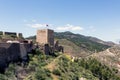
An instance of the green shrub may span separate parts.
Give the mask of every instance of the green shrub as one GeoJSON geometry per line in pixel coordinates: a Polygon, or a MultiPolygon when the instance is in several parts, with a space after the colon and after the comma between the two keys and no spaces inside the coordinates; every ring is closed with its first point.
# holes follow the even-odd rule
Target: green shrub
{"type": "Polygon", "coordinates": [[[35,74],[35,76],[34,76],[36,80],[49,80],[47,79],[51,80],[52,79],[51,74],[51,73],[48,69],[44,69],[40,68],[42,69],[38,69],[35,74]]]}
{"type": "Polygon", "coordinates": [[[0,80],[6,80],[7,78],[5,75],[1,74],[0,75],[0,80]]]}
{"type": "Polygon", "coordinates": [[[86,59],[82,59],[78,61],[79,66],[81,66],[86,69],[91,71],[93,74],[93,75],[97,77],[101,80],[117,80],[112,78],[118,78],[118,80],[120,80],[120,78],[115,75],[116,71],[117,70],[113,70],[111,69],[105,65],[101,64],[100,62],[95,59],[91,58],[88,59],[84,60],[86,59]]]}
{"type": "Polygon", "coordinates": [[[61,76],[61,73],[59,69],[54,69],[52,73],[56,75],[61,76]]]}

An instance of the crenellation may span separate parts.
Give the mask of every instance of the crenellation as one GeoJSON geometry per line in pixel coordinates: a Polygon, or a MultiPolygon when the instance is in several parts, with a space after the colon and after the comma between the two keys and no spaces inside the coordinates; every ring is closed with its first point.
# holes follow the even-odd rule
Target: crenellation
{"type": "Polygon", "coordinates": [[[7,35],[11,35],[19,38],[19,37],[23,37],[22,33],[10,32],[8,32],[0,31],[0,35],[4,35],[3,36],[7,35]]]}

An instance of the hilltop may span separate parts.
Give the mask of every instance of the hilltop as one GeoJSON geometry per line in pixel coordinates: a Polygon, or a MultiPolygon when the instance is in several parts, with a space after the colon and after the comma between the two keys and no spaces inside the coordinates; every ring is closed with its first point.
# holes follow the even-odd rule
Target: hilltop
{"type": "MultiPolygon", "coordinates": [[[[88,37],[83,35],[71,33],[72,32],[64,32],[60,33],[56,33],[54,34],[56,42],[57,41],[59,41],[59,44],[64,47],[64,53],[55,51],[54,55],[47,55],[45,54],[38,48],[35,49],[34,52],[29,52],[31,53],[27,55],[29,59],[29,60],[26,65],[23,66],[22,63],[10,63],[4,74],[0,74],[0,79],[3,80],[8,79],[15,80],[19,79],[24,80],[120,80],[119,75],[119,68],[120,46],[115,46],[114,43],[110,42],[106,42],[94,37],[88,37]]],[[[29,39],[36,40],[36,36],[32,36],[28,38],[26,39],[29,39]]]]}
{"type": "MultiPolygon", "coordinates": [[[[94,51],[98,52],[103,51],[108,48],[114,45],[116,45],[112,42],[106,42],[97,38],[88,36],[81,35],[79,34],[75,34],[71,32],[67,32],[69,31],[65,32],[55,32],[54,34],[55,40],[58,40],[61,46],[62,45],[64,48],[65,53],[69,54],[73,56],[86,56],[91,55],[89,54],[96,52],[94,51]]],[[[26,39],[32,39],[34,41],[36,40],[36,36],[31,36],[26,39]]]]}

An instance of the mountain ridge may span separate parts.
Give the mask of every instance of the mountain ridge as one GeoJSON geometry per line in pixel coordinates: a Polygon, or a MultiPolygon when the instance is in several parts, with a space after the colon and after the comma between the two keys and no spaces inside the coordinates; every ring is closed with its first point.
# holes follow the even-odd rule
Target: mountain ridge
{"type": "MultiPolygon", "coordinates": [[[[103,51],[106,49],[111,47],[112,46],[114,45],[108,45],[107,42],[106,42],[94,37],[86,36],[79,34],[75,34],[69,31],[65,31],[67,32],[54,32],[55,41],[58,40],[60,45],[64,47],[64,52],[71,55],[72,56],[80,57],[84,57],[92,54],[93,53],[103,51]],[[100,43],[101,42],[103,43],[100,43]]],[[[36,36],[31,36],[25,39],[32,39],[35,43],[36,37],[36,36]]]]}
{"type": "MultiPolygon", "coordinates": [[[[89,36],[85,36],[80,34],[75,34],[69,31],[65,31],[67,32],[54,32],[54,35],[55,39],[60,39],[58,40],[63,39],[64,39],[68,40],[72,42],[78,46],[84,48],[85,48],[93,52],[95,51],[100,52],[98,51],[102,51],[116,44],[112,42],[106,42],[97,38],[89,36]]],[[[35,42],[36,36],[31,36],[25,39],[33,39],[35,42]]]]}

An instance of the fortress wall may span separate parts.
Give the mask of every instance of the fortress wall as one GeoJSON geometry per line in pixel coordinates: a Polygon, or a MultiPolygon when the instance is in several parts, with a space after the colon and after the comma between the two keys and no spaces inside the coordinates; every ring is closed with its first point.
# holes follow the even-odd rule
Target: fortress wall
{"type": "Polygon", "coordinates": [[[19,60],[20,58],[20,44],[18,43],[12,43],[11,45],[7,50],[7,55],[8,53],[7,57],[8,57],[12,60],[10,61],[15,61],[15,62],[19,60]]]}
{"type": "Polygon", "coordinates": [[[0,31],[0,35],[13,35],[17,37],[23,37],[22,33],[10,32],[4,32],[0,31]]]}
{"type": "Polygon", "coordinates": [[[31,52],[31,51],[33,48],[32,49],[33,45],[31,44],[26,43],[25,45],[24,43],[24,46],[27,52],[31,52]]]}
{"type": "Polygon", "coordinates": [[[48,41],[51,46],[54,46],[54,31],[52,30],[48,30],[48,41]]]}
{"type": "Polygon", "coordinates": [[[26,44],[14,43],[0,43],[0,72],[4,72],[5,69],[9,63],[10,62],[18,62],[20,60],[24,60],[22,61],[26,60],[25,61],[29,58],[27,56],[28,52],[32,50],[32,45],[31,44],[27,44],[26,42],[26,44]]]}
{"type": "Polygon", "coordinates": [[[0,72],[4,73],[2,72],[4,72],[6,67],[7,67],[9,62],[11,62],[18,61],[20,52],[19,48],[19,44],[12,44],[4,43],[0,43],[0,72]]]}
{"type": "Polygon", "coordinates": [[[20,53],[20,44],[16,43],[0,43],[0,54],[2,58],[0,58],[1,61],[3,57],[6,62],[17,61],[19,59],[20,53]]]}
{"type": "Polygon", "coordinates": [[[22,58],[28,57],[27,56],[27,54],[31,52],[33,52],[31,51],[37,47],[31,44],[25,43],[24,44],[20,44],[21,57],[22,58]]]}
{"type": "Polygon", "coordinates": [[[11,46],[11,43],[0,43],[0,48],[3,47],[7,49],[8,48],[11,46]]]}
{"type": "Polygon", "coordinates": [[[17,37],[23,37],[22,33],[17,33],[17,37]]]}
{"type": "Polygon", "coordinates": [[[36,39],[37,37],[36,42],[38,42],[40,44],[44,44],[48,43],[47,40],[47,30],[38,30],[37,33],[36,39]]]}
{"type": "Polygon", "coordinates": [[[13,32],[4,32],[5,35],[17,35],[17,33],[13,32]]]}
{"type": "MultiPolygon", "coordinates": [[[[0,54],[4,59],[5,57],[7,61],[15,61],[19,60],[20,57],[21,59],[26,56],[27,56],[27,54],[29,51],[30,53],[32,49],[32,45],[31,44],[27,44],[26,42],[26,44],[14,43],[0,43],[0,54]]],[[[0,59],[1,61],[1,57],[0,59]]]]}

